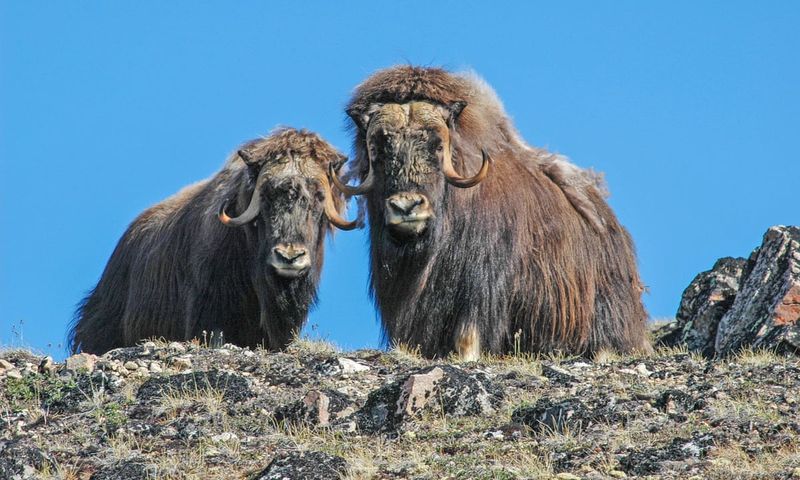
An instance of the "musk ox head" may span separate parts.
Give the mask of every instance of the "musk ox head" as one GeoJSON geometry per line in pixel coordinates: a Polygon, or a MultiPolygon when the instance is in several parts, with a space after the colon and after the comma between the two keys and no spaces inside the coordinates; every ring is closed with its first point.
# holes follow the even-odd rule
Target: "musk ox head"
{"type": "Polygon", "coordinates": [[[339,189],[350,195],[357,195],[371,192],[372,201],[382,202],[382,221],[393,239],[398,242],[409,242],[420,238],[430,230],[437,218],[441,217],[447,184],[461,188],[468,188],[478,184],[487,176],[489,167],[489,156],[483,151],[483,162],[479,171],[472,177],[465,177],[459,174],[454,166],[453,134],[456,122],[467,103],[458,101],[445,105],[428,101],[411,101],[404,103],[373,103],[366,112],[353,119],[361,131],[369,170],[360,186],[351,187],[342,183],[333,172],[332,179],[339,189]]]}
{"type": "Polygon", "coordinates": [[[295,279],[307,276],[310,271],[318,274],[322,261],[322,244],[325,232],[333,225],[344,230],[351,230],[356,224],[343,219],[340,212],[344,209],[344,199],[341,192],[331,188],[328,174],[339,170],[347,159],[318,136],[305,130],[282,129],[263,139],[250,142],[238,151],[238,156],[246,165],[246,180],[239,189],[235,199],[221,206],[218,219],[226,226],[246,229],[247,237],[257,245],[256,262],[268,279],[295,279]],[[234,205],[238,215],[228,216],[234,205]]]}

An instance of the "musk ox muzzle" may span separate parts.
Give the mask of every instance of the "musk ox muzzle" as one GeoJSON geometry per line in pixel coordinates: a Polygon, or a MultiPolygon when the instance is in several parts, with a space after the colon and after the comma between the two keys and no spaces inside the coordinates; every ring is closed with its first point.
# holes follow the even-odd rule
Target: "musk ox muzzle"
{"type": "Polygon", "coordinates": [[[388,197],[385,202],[385,223],[392,236],[399,239],[409,239],[417,237],[423,233],[427,229],[429,220],[433,217],[433,212],[429,201],[426,196],[418,193],[402,192],[388,197]]]}
{"type": "Polygon", "coordinates": [[[297,278],[307,273],[311,265],[311,260],[306,247],[300,244],[290,243],[281,243],[274,247],[269,255],[268,262],[278,276],[286,278],[297,278]]]}

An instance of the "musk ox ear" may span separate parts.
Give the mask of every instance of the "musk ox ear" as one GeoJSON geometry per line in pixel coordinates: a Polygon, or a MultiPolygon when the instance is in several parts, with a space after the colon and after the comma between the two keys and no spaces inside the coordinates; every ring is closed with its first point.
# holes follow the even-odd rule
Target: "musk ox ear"
{"type": "Polygon", "coordinates": [[[241,149],[237,151],[238,156],[250,167],[254,167],[257,166],[257,161],[252,153],[245,149],[241,149]]]}
{"type": "Polygon", "coordinates": [[[359,130],[363,132],[366,131],[369,125],[372,115],[380,109],[384,105],[379,103],[370,104],[366,110],[359,108],[352,107],[346,110],[347,114],[352,120],[359,130]]]}
{"type": "Polygon", "coordinates": [[[330,161],[331,165],[332,168],[334,172],[338,172],[344,164],[348,161],[348,157],[344,155],[340,154],[330,161]]]}
{"type": "Polygon", "coordinates": [[[447,114],[446,115],[446,120],[448,125],[451,129],[455,127],[456,122],[466,106],[467,106],[467,102],[463,101],[457,101],[452,103],[446,107],[447,114]]]}
{"type": "Polygon", "coordinates": [[[359,109],[349,108],[346,112],[351,119],[359,130],[364,131],[369,122],[369,116],[365,113],[359,109]]]}

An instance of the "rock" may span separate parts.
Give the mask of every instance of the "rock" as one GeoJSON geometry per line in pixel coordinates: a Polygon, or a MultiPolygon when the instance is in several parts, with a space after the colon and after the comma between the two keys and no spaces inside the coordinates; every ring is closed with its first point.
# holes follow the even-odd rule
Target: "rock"
{"type": "Polygon", "coordinates": [[[133,372],[139,369],[139,364],[133,361],[128,361],[124,363],[124,368],[128,370],[129,371],[133,372]]]}
{"type": "Polygon", "coordinates": [[[56,373],[57,368],[52,357],[46,355],[41,361],[38,366],[38,372],[44,374],[48,375],[52,375],[56,373]]]}
{"type": "Polygon", "coordinates": [[[414,374],[410,375],[403,385],[401,386],[400,395],[397,401],[396,415],[412,416],[424,408],[430,400],[434,400],[433,395],[436,390],[437,385],[444,376],[443,368],[435,367],[424,373],[414,374]]]}
{"type": "Polygon", "coordinates": [[[362,372],[367,371],[371,368],[367,366],[348,358],[343,357],[339,357],[338,362],[341,368],[342,373],[348,374],[362,372]]]}
{"type": "Polygon", "coordinates": [[[194,372],[163,377],[154,377],[147,380],[143,383],[137,392],[137,399],[144,401],[158,400],[165,395],[198,394],[212,394],[218,391],[222,394],[224,400],[231,403],[240,402],[254,395],[247,380],[242,376],[230,373],[213,370],[205,372],[194,372]]]}
{"type": "Polygon", "coordinates": [[[718,324],[732,304],[738,291],[742,273],[747,263],[746,259],[726,257],[717,261],[711,270],[698,274],[683,292],[673,331],[661,337],[660,343],[669,346],[684,344],[692,351],[699,352],[708,357],[714,356],[718,324]]]}
{"type": "Polygon", "coordinates": [[[578,381],[577,377],[563,368],[555,366],[542,365],[542,375],[551,381],[558,384],[567,385],[578,381]]]}
{"type": "Polygon", "coordinates": [[[665,413],[672,415],[686,413],[701,409],[706,406],[706,401],[702,398],[696,398],[686,393],[676,389],[667,389],[656,399],[654,406],[665,413]]]}
{"type": "Polygon", "coordinates": [[[0,442],[0,478],[11,480],[24,480],[40,478],[40,471],[46,468],[54,469],[53,461],[43,452],[28,440],[21,439],[8,441],[0,442]]]}
{"type": "Polygon", "coordinates": [[[318,426],[326,426],[353,413],[352,402],[348,396],[334,390],[327,389],[322,391],[316,390],[309,391],[301,401],[277,409],[274,416],[276,420],[297,424],[304,424],[318,426]]]}
{"type": "Polygon", "coordinates": [[[98,357],[92,354],[84,353],[80,353],[68,357],[65,362],[65,368],[68,370],[78,372],[90,372],[94,371],[95,365],[98,357]]]}
{"type": "Polygon", "coordinates": [[[568,431],[576,432],[594,422],[598,415],[593,412],[581,401],[573,398],[553,400],[544,397],[531,406],[518,407],[512,414],[511,419],[513,423],[525,425],[532,429],[535,433],[550,432],[556,432],[563,433],[568,431]]]}
{"type": "MultiPolygon", "coordinates": [[[[621,468],[627,475],[642,476],[656,474],[666,467],[671,470],[680,469],[684,470],[693,464],[699,459],[704,457],[709,450],[714,447],[714,437],[709,434],[701,434],[695,431],[691,438],[674,437],[667,447],[658,449],[648,446],[634,447],[629,453],[621,455],[619,459],[621,468]]],[[[685,479],[688,475],[681,475],[685,479]]]]}
{"type": "Polygon", "coordinates": [[[648,377],[654,373],[649,370],[648,370],[646,365],[642,363],[639,363],[634,369],[635,372],[640,375],[644,377],[648,377]]]}
{"type": "Polygon", "coordinates": [[[502,426],[496,429],[490,430],[484,433],[484,438],[490,438],[496,440],[517,440],[521,439],[524,433],[524,426],[516,423],[511,423],[502,426]]]}
{"type": "Polygon", "coordinates": [[[10,362],[4,359],[0,359],[0,371],[12,370],[16,369],[16,366],[10,362]]]}
{"type": "Polygon", "coordinates": [[[124,460],[116,462],[112,464],[103,466],[90,477],[90,480],[116,480],[120,479],[133,480],[148,480],[152,478],[158,478],[159,468],[154,465],[146,465],[143,461],[136,459],[131,460],[124,460]]]}
{"type": "Polygon", "coordinates": [[[177,356],[171,359],[171,364],[172,368],[179,371],[183,371],[191,369],[192,365],[191,357],[183,356],[177,356]]]}
{"type": "Polygon", "coordinates": [[[482,373],[467,373],[449,364],[419,369],[396,381],[371,392],[365,405],[356,414],[358,428],[367,433],[392,432],[402,422],[415,416],[424,409],[435,408],[447,415],[459,417],[471,415],[490,414],[495,411],[503,397],[502,391],[482,373]]]}
{"type": "Polygon", "coordinates": [[[578,476],[571,473],[566,472],[562,472],[555,475],[555,478],[559,480],[581,480],[581,477],[578,476]]]}
{"type": "Polygon", "coordinates": [[[15,379],[19,379],[23,378],[23,377],[19,370],[15,369],[13,369],[5,372],[6,376],[9,378],[15,379]]]}
{"type": "Polygon", "coordinates": [[[700,352],[709,357],[730,355],[746,347],[795,352],[800,351],[800,226],[774,226],[767,231],[760,246],[754,250],[748,259],[723,258],[716,262],[712,269],[698,275],[684,292],[675,322],[661,330],[659,343],[667,345],[685,344],[690,350],[700,352]]]}
{"type": "Polygon", "coordinates": [[[715,346],[716,354],[723,355],[734,353],[743,347],[763,348],[796,351],[800,350],[800,227],[777,226],[769,229],[765,235],[761,246],[751,254],[744,272],[739,291],[733,303],[719,323],[715,346]]]}
{"type": "Polygon", "coordinates": [[[211,441],[214,443],[238,442],[240,440],[236,434],[229,432],[225,432],[211,437],[211,441]]]}
{"type": "Polygon", "coordinates": [[[343,458],[313,451],[287,453],[275,457],[266,469],[256,475],[252,480],[328,480],[342,477],[346,473],[347,463],[343,458]]]}
{"type": "Polygon", "coordinates": [[[40,377],[40,394],[42,405],[54,414],[74,413],[82,410],[82,405],[96,398],[111,395],[118,390],[119,383],[111,378],[104,371],[96,370],[92,373],[80,372],[68,377],[40,377]]]}

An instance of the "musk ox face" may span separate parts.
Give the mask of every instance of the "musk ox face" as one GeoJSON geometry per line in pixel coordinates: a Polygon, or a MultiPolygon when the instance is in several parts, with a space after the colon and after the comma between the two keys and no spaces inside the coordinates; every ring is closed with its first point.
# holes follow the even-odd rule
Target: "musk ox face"
{"type": "Polygon", "coordinates": [[[372,116],[366,136],[366,144],[376,177],[376,190],[380,195],[383,205],[384,224],[393,237],[400,240],[407,240],[417,238],[426,232],[430,223],[434,222],[441,204],[434,201],[443,197],[445,178],[440,174],[444,150],[450,148],[449,133],[444,108],[420,101],[407,104],[388,104],[377,107],[372,116]]]}
{"type": "MultiPolygon", "coordinates": [[[[433,227],[443,208],[446,184],[464,188],[474,186],[483,179],[488,171],[488,158],[479,172],[474,178],[462,178],[453,167],[453,146],[451,140],[451,129],[465,104],[461,102],[445,107],[441,105],[423,101],[414,101],[406,103],[373,104],[364,117],[356,121],[364,130],[365,149],[368,157],[370,172],[360,187],[339,186],[353,196],[371,191],[370,201],[380,205],[384,225],[393,239],[399,242],[413,241],[422,237],[433,227]]],[[[334,181],[340,184],[334,175],[334,181]]]]}
{"type": "Polygon", "coordinates": [[[355,222],[348,222],[341,218],[339,211],[343,205],[341,194],[332,190],[328,176],[328,167],[332,171],[337,171],[347,158],[331,150],[325,155],[320,155],[319,149],[311,151],[301,148],[296,151],[290,148],[282,152],[260,149],[257,143],[239,151],[239,156],[247,163],[250,180],[249,184],[240,189],[236,202],[242,214],[234,218],[227,216],[224,205],[219,215],[221,222],[227,226],[247,228],[247,238],[256,243],[256,269],[263,269],[262,273],[269,279],[293,280],[305,277],[310,272],[318,272],[322,257],[321,249],[324,235],[331,224],[341,229],[348,230],[356,226],[355,222]]]}
{"type": "Polygon", "coordinates": [[[323,207],[326,196],[321,182],[312,175],[305,175],[299,170],[304,166],[302,161],[288,158],[283,158],[268,162],[265,166],[268,171],[262,174],[267,176],[261,187],[262,206],[258,219],[252,223],[252,234],[258,238],[259,250],[259,261],[266,269],[266,274],[287,278],[295,278],[305,275],[309,270],[316,253],[314,247],[325,231],[319,227],[325,220],[323,207]]]}

